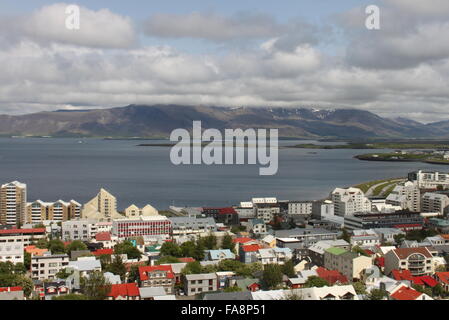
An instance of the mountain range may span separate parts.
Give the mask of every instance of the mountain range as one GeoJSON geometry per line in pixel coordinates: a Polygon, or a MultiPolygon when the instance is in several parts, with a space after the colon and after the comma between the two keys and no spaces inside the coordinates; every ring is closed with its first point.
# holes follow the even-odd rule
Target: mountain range
{"type": "Polygon", "coordinates": [[[0,136],[9,136],[98,137],[124,138],[129,137],[156,138],[168,138],[172,130],[179,128],[191,129],[193,120],[202,120],[202,128],[215,128],[221,130],[228,128],[278,128],[280,137],[355,139],[384,138],[449,138],[449,121],[445,121],[426,124],[404,118],[388,119],[367,111],[355,109],[342,109],[322,110],[306,108],[266,108],[244,107],[235,108],[198,106],[164,105],[128,105],[130,106],[105,109],[81,110],[63,110],[22,115],[0,115],[0,136]]]}

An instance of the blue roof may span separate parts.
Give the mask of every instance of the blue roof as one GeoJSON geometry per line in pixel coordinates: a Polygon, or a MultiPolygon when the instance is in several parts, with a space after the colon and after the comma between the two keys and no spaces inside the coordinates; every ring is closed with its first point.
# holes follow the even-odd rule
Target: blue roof
{"type": "Polygon", "coordinates": [[[212,260],[229,259],[235,259],[235,254],[230,251],[232,250],[228,249],[222,249],[218,250],[207,250],[205,251],[209,253],[212,260]]]}

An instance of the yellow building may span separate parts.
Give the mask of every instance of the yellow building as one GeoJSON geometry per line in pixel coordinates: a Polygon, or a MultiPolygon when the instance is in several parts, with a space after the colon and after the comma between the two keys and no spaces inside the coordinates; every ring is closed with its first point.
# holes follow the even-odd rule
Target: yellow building
{"type": "Polygon", "coordinates": [[[79,218],[81,213],[81,204],[73,200],[69,202],[65,202],[61,200],[54,202],[45,202],[38,200],[27,204],[26,213],[26,217],[25,219],[26,223],[38,224],[45,220],[64,221],[79,218]]]}
{"type": "Polygon", "coordinates": [[[117,212],[117,202],[115,197],[106,190],[102,188],[96,197],[95,197],[85,204],[82,213],[82,218],[87,219],[93,219],[101,221],[108,220],[119,219],[124,217],[117,212]]]}
{"type": "Polygon", "coordinates": [[[132,205],[125,209],[125,216],[128,218],[133,218],[141,216],[158,216],[159,214],[157,210],[153,207],[150,205],[146,205],[145,207],[141,208],[137,207],[136,205],[132,204],[132,205]]]}
{"type": "Polygon", "coordinates": [[[0,190],[0,224],[4,224],[8,225],[19,226],[23,224],[25,219],[26,207],[26,184],[21,183],[17,181],[1,185],[0,190]]]}

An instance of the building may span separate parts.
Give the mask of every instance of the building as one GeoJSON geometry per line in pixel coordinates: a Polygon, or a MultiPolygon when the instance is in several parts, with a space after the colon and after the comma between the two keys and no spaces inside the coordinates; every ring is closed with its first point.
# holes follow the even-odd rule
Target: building
{"type": "Polygon", "coordinates": [[[1,185],[0,190],[0,224],[10,225],[14,226],[19,227],[24,223],[25,219],[26,212],[27,194],[27,188],[26,184],[21,183],[17,181],[14,181],[9,183],[1,185]]]}
{"type": "Polygon", "coordinates": [[[329,248],[334,247],[340,248],[346,251],[350,251],[350,244],[344,240],[338,239],[339,240],[327,241],[320,241],[316,243],[308,248],[308,256],[312,264],[320,267],[324,266],[324,258],[325,250],[329,248]]]}
{"type": "Polygon", "coordinates": [[[189,274],[185,275],[183,280],[184,288],[185,295],[190,296],[207,292],[212,292],[218,290],[218,286],[217,275],[214,273],[206,273],[204,274],[189,274]]]}
{"type": "Polygon", "coordinates": [[[257,262],[258,260],[257,256],[258,250],[262,248],[259,245],[255,244],[246,244],[248,245],[241,244],[239,248],[239,257],[241,262],[246,263],[250,263],[257,262]]]}
{"type": "Polygon", "coordinates": [[[140,287],[163,287],[167,294],[174,294],[175,277],[171,265],[160,265],[158,266],[143,266],[139,267],[139,271],[140,287]]]}
{"type": "Polygon", "coordinates": [[[26,209],[26,223],[39,224],[47,220],[58,221],[65,221],[80,218],[81,208],[81,204],[73,200],[69,202],[65,202],[61,200],[54,202],[45,202],[39,200],[27,204],[26,209]]]}
{"type": "Polygon", "coordinates": [[[31,256],[31,278],[34,280],[40,280],[55,279],[56,274],[63,269],[68,268],[69,260],[69,256],[66,254],[51,255],[50,253],[46,253],[41,256],[31,256]]]}
{"type": "Polygon", "coordinates": [[[102,269],[100,260],[97,260],[95,256],[89,256],[87,257],[80,257],[75,261],[70,261],[68,265],[68,267],[78,270],[81,276],[85,276],[95,271],[101,271],[102,269]]]}
{"type": "Polygon", "coordinates": [[[275,203],[255,203],[254,206],[255,213],[255,217],[258,219],[262,219],[265,223],[269,223],[273,220],[276,215],[280,214],[280,209],[279,204],[275,203]]]}
{"type": "Polygon", "coordinates": [[[157,216],[160,214],[159,213],[155,208],[148,204],[142,208],[137,207],[136,205],[132,204],[132,205],[125,209],[125,216],[128,218],[134,218],[142,216],[157,216]]]}
{"type": "Polygon", "coordinates": [[[260,219],[249,219],[247,226],[247,230],[255,235],[267,234],[267,228],[265,223],[264,220],[260,219]]]}
{"type": "Polygon", "coordinates": [[[334,205],[334,211],[335,215],[342,216],[350,215],[356,213],[371,212],[371,201],[364,195],[363,191],[357,188],[350,188],[344,189],[340,188],[336,188],[331,194],[331,198],[334,205]]]}
{"type": "Polygon", "coordinates": [[[14,264],[19,263],[24,263],[24,247],[22,243],[18,242],[7,242],[5,243],[0,243],[0,262],[8,262],[8,261],[14,264]]]}
{"type": "Polygon", "coordinates": [[[212,217],[217,223],[222,223],[228,225],[238,225],[239,223],[239,217],[237,212],[236,212],[234,208],[230,207],[227,207],[223,208],[203,208],[202,213],[204,215],[208,217],[212,217]]]}
{"type": "Polygon", "coordinates": [[[0,287],[0,301],[5,301],[20,300],[24,300],[24,295],[23,288],[19,286],[15,286],[17,287],[0,287]]]}
{"type": "Polygon", "coordinates": [[[213,232],[217,231],[217,226],[215,220],[211,217],[205,217],[188,216],[184,217],[171,217],[167,218],[171,221],[172,227],[172,234],[174,238],[183,237],[189,237],[195,239],[202,233],[206,233],[213,232]]]}
{"type": "Polygon", "coordinates": [[[33,244],[41,239],[46,238],[46,229],[44,228],[20,229],[17,229],[6,229],[0,230],[0,243],[20,243],[24,245],[22,246],[27,246],[33,244]]]}
{"type": "Polygon", "coordinates": [[[439,187],[446,189],[449,187],[449,173],[442,173],[435,171],[423,171],[422,170],[418,171],[412,172],[408,174],[408,181],[416,181],[420,189],[436,189],[439,187]]]}
{"type": "Polygon", "coordinates": [[[399,206],[403,209],[413,212],[420,212],[421,208],[420,189],[417,182],[408,181],[402,184],[395,186],[391,193],[387,196],[386,200],[386,204],[389,204],[395,206],[399,206]]]}
{"type": "Polygon", "coordinates": [[[102,221],[109,221],[113,219],[119,219],[124,217],[117,212],[117,201],[115,197],[106,190],[102,188],[96,196],[84,205],[82,212],[82,219],[92,219],[102,221]]]}
{"type": "Polygon", "coordinates": [[[138,287],[136,283],[126,283],[124,284],[113,284],[111,285],[111,289],[107,296],[108,296],[108,300],[140,300],[140,292],[138,287]]]}
{"type": "Polygon", "coordinates": [[[96,220],[71,220],[69,221],[65,221],[61,223],[62,229],[62,238],[64,241],[75,240],[85,241],[89,241],[94,238],[98,231],[96,223],[96,220]]]}
{"type": "Polygon", "coordinates": [[[388,251],[385,255],[385,274],[388,275],[395,269],[400,270],[410,270],[410,273],[414,276],[418,276],[429,275],[433,274],[434,270],[434,265],[432,260],[433,256],[427,247],[418,247],[416,248],[399,248],[392,250],[388,251]]]}
{"type": "Polygon", "coordinates": [[[239,206],[234,207],[235,211],[238,213],[239,219],[245,221],[245,220],[255,218],[255,211],[252,202],[241,202],[239,206]]]}
{"type": "Polygon", "coordinates": [[[113,221],[112,234],[120,240],[126,239],[131,237],[142,236],[161,236],[167,238],[172,234],[172,223],[168,218],[164,216],[159,215],[157,216],[141,216],[135,219],[117,219],[113,221]]]}
{"type": "Polygon", "coordinates": [[[327,217],[331,217],[335,215],[334,208],[334,203],[330,200],[325,200],[323,201],[314,201],[312,204],[312,216],[319,219],[327,217]]]}
{"type": "Polygon", "coordinates": [[[348,230],[361,229],[389,228],[393,228],[397,227],[401,229],[409,226],[415,228],[421,228],[424,222],[424,218],[417,212],[402,211],[398,211],[394,213],[373,213],[357,214],[345,216],[344,221],[344,225],[348,230]]]}
{"type": "Polygon", "coordinates": [[[232,250],[226,249],[221,249],[217,250],[205,250],[205,255],[204,260],[207,261],[219,261],[227,259],[235,260],[235,254],[230,251],[232,250]]]}
{"type": "Polygon", "coordinates": [[[449,209],[449,198],[447,195],[443,194],[427,192],[423,195],[421,203],[421,212],[439,213],[439,215],[444,215],[448,213],[449,209]]]}
{"type": "Polygon", "coordinates": [[[353,234],[350,238],[350,242],[352,246],[367,247],[375,246],[380,244],[381,243],[380,238],[378,234],[372,230],[368,229],[369,230],[365,230],[361,229],[363,230],[353,230],[353,234]]]}
{"type": "Polygon", "coordinates": [[[372,229],[380,238],[381,243],[396,243],[396,241],[394,237],[400,235],[404,235],[405,237],[405,232],[397,228],[375,228],[377,229],[372,229]]]}
{"type": "MultiPolygon", "coordinates": [[[[307,248],[312,245],[319,241],[332,240],[337,240],[338,232],[331,231],[323,229],[317,228],[294,228],[296,229],[284,230],[276,230],[274,236],[279,239],[292,238],[297,240],[300,248],[307,248]]],[[[280,247],[279,240],[277,245],[280,247]]]]}
{"type": "Polygon", "coordinates": [[[292,259],[293,254],[291,249],[289,248],[282,248],[274,247],[276,248],[263,249],[259,249],[257,252],[256,256],[259,262],[260,262],[264,265],[269,264],[278,264],[282,265],[287,261],[291,259],[292,259]]]}
{"type": "Polygon", "coordinates": [[[372,258],[353,252],[347,251],[341,248],[333,247],[325,249],[324,258],[324,267],[329,270],[337,270],[351,281],[354,279],[361,279],[363,271],[368,268],[372,267],[372,258]]]}
{"type": "Polygon", "coordinates": [[[310,216],[312,213],[312,209],[313,203],[310,201],[289,201],[288,204],[288,214],[291,215],[303,215],[310,216]]]}

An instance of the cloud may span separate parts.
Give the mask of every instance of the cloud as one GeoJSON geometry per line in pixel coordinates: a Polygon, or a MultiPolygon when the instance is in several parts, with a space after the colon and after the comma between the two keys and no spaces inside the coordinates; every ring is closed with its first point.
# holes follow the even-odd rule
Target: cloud
{"type": "Polygon", "coordinates": [[[97,48],[127,48],[135,44],[136,40],[136,34],[132,22],[129,18],[118,15],[106,9],[102,9],[97,11],[93,11],[84,7],[80,7],[80,30],[69,30],[66,26],[66,20],[68,16],[65,11],[69,4],[59,3],[43,7],[27,16],[13,17],[3,17],[0,21],[0,35],[12,42],[20,41],[22,39],[26,39],[45,44],[58,43],[97,48]]]}

